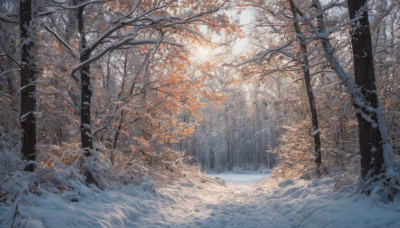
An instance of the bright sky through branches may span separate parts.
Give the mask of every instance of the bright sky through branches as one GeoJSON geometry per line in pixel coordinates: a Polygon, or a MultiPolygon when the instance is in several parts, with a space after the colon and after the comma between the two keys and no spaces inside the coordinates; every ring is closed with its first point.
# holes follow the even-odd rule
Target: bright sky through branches
{"type": "Polygon", "coordinates": [[[205,46],[201,45],[196,45],[193,50],[192,54],[195,60],[196,61],[201,62],[199,63],[209,60],[210,54],[211,54],[211,50],[210,47],[205,46]]]}

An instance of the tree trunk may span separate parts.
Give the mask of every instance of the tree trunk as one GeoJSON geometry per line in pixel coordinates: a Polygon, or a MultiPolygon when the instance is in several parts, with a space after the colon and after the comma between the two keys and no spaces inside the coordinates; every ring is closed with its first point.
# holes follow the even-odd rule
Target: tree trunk
{"type": "MultiPolygon", "coordinates": [[[[120,119],[117,130],[115,133],[114,137],[113,146],[110,155],[110,160],[112,165],[114,165],[114,154],[117,144],[118,139],[124,118],[124,113],[125,109],[121,109],[120,114],[120,119]]],[[[124,92],[125,88],[125,84],[128,72],[127,73],[128,55],[128,50],[129,49],[125,50],[124,65],[124,70],[120,92],[119,92],[117,101],[120,101],[121,97],[124,92]]],[[[109,68],[110,55],[109,55],[107,67],[109,68]]],[[[117,103],[116,107],[116,111],[118,111],[119,106],[117,103]]],[[[109,76],[109,71],[108,73],[108,78],[109,76]]]]}
{"type": "MultiPolygon", "coordinates": [[[[361,92],[368,104],[374,109],[378,108],[378,98],[376,89],[373,57],[371,37],[368,18],[368,14],[366,0],[348,0],[348,3],[350,18],[353,19],[360,13],[362,18],[358,20],[358,25],[354,25],[351,34],[353,51],[354,67],[355,81],[361,90],[361,92]]],[[[376,111],[370,111],[369,107],[361,107],[361,109],[357,110],[357,114],[359,125],[359,137],[361,160],[361,170],[363,177],[367,177],[372,174],[372,175],[381,173],[384,160],[383,159],[383,150],[381,136],[379,129],[377,126],[378,121],[376,111]]]]}
{"type": "Polygon", "coordinates": [[[321,146],[320,133],[318,125],[318,120],[317,111],[315,106],[314,95],[312,89],[311,82],[309,65],[309,61],[307,47],[307,42],[300,28],[297,17],[296,7],[292,0],[290,0],[291,9],[293,17],[293,21],[295,30],[299,43],[302,55],[303,61],[302,65],[305,82],[310,108],[312,119],[313,131],[315,151],[315,164],[321,164],[321,146]]]}
{"type": "MultiPolygon", "coordinates": [[[[86,157],[92,154],[93,145],[91,131],[91,103],[92,89],[90,79],[90,66],[91,65],[87,64],[80,69],[80,122],[81,140],[82,148],[85,152],[86,157]]],[[[84,7],[80,7],[78,14],[78,31],[80,35],[80,59],[81,63],[89,59],[91,52],[88,48],[87,42],[84,31],[84,20],[83,11],[84,7]]]]}
{"type": "MultiPolygon", "coordinates": [[[[83,150],[86,157],[93,155],[93,143],[91,131],[91,103],[92,89],[90,79],[90,66],[91,65],[87,64],[80,69],[80,120],[81,142],[81,146],[83,150]]],[[[85,19],[83,13],[85,5],[78,8],[78,32],[80,36],[80,61],[81,63],[89,59],[91,54],[91,50],[88,47],[87,41],[85,36],[84,27],[84,21],[85,19]]],[[[93,183],[94,184],[101,189],[103,189],[99,182],[88,167],[85,166],[86,161],[83,158],[81,165],[81,171],[85,178],[87,183],[89,184],[93,183]]],[[[77,5],[79,1],[74,0],[72,4],[77,5]]]]}
{"type": "MultiPolygon", "coordinates": [[[[387,176],[393,176],[393,155],[392,148],[389,141],[389,137],[382,111],[376,91],[371,42],[371,38],[367,13],[363,13],[363,18],[359,21],[360,27],[354,27],[352,33],[352,40],[353,52],[355,75],[356,81],[353,81],[345,71],[338,59],[334,55],[334,49],[330,40],[326,35],[327,31],[323,16],[323,12],[321,4],[319,0],[313,0],[313,5],[317,10],[318,29],[317,33],[324,49],[326,57],[331,67],[345,86],[348,92],[352,97],[353,106],[355,107],[359,123],[359,134],[361,161],[361,167],[362,175],[365,180],[375,175],[385,171],[387,176]]],[[[354,19],[357,11],[364,5],[366,1],[356,1],[348,0],[350,18],[354,19]]],[[[309,21],[300,11],[302,17],[309,21]]]]}
{"type": "MultiPolygon", "coordinates": [[[[31,0],[20,0],[20,37],[22,46],[21,61],[21,105],[20,120],[23,134],[21,151],[25,159],[30,160],[36,160],[36,121],[34,113],[36,108],[36,74],[34,58],[35,48],[33,37],[34,29],[32,23],[33,23],[32,10],[32,4],[31,0]]],[[[34,171],[34,165],[32,164],[25,167],[25,171],[34,171]]]]}

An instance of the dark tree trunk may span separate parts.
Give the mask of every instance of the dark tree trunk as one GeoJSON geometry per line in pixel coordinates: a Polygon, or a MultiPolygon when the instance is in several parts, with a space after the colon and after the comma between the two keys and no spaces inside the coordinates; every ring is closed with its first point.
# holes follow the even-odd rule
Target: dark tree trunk
{"type": "Polygon", "coordinates": [[[296,35],[298,39],[302,55],[303,62],[302,65],[305,82],[310,108],[312,119],[313,130],[315,150],[315,164],[321,164],[321,146],[320,133],[318,125],[318,118],[311,83],[310,73],[309,66],[309,61],[307,47],[307,42],[300,28],[297,17],[296,7],[292,1],[290,1],[291,8],[296,35]]]}
{"type": "MultiPolygon", "coordinates": [[[[32,13],[32,4],[31,0],[20,0],[20,37],[22,46],[21,61],[21,105],[20,120],[23,134],[21,151],[25,159],[30,160],[36,160],[36,121],[34,113],[36,108],[36,74],[34,58],[35,48],[33,37],[34,30],[32,24],[33,20],[32,13]]],[[[34,165],[32,164],[25,167],[25,171],[34,171],[34,165]]]]}
{"type": "MultiPolygon", "coordinates": [[[[81,146],[84,152],[84,154],[87,158],[93,154],[93,138],[91,132],[91,103],[92,89],[90,81],[90,66],[91,65],[87,64],[80,69],[80,120],[81,142],[81,146]]],[[[91,52],[92,51],[88,48],[88,44],[85,36],[84,27],[84,21],[85,19],[83,14],[84,6],[78,8],[78,32],[80,36],[80,62],[82,63],[90,58],[91,52]]],[[[103,189],[98,180],[91,171],[88,167],[85,167],[85,160],[82,160],[81,167],[81,171],[85,178],[87,183],[89,184],[93,183],[94,184],[101,189],[103,189]]],[[[73,0],[73,5],[78,5],[78,0],[73,0]]]]}
{"type": "Polygon", "coordinates": [[[361,91],[370,107],[361,107],[357,110],[357,114],[359,125],[359,137],[361,160],[361,170],[362,174],[365,179],[372,175],[381,173],[384,160],[383,159],[383,150],[381,136],[379,129],[377,126],[377,115],[375,111],[371,111],[367,108],[372,108],[374,109],[378,107],[378,98],[376,89],[373,58],[372,49],[371,35],[369,26],[367,6],[366,5],[366,0],[348,0],[349,13],[351,19],[354,19],[359,11],[362,17],[359,21],[359,26],[355,23],[351,32],[352,40],[355,81],[361,89],[361,91]]]}
{"type": "Polygon", "coordinates": [[[122,129],[122,124],[124,120],[125,116],[124,115],[124,110],[126,109],[121,109],[120,114],[120,119],[118,125],[118,127],[114,135],[113,146],[110,155],[110,160],[112,165],[114,165],[115,149],[116,151],[117,144],[121,129],[122,129]]]}
{"type": "Polygon", "coordinates": [[[227,167],[228,171],[231,171],[233,169],[234,165],[234,148],[232,148],[232,142],[231,137],[232,133],[230,128],[229,126],[230,122],[229,124],[230,107],[229,106],[225,106],[225,116],[224,114],[226,128],[227,142],[227,167]]]}
{"type": "MultiPolygon", "coordinates": [[[[90,65],[88,64],[80,69],[80,122],[81,140],[82,148],[85,152],[85,156],[90,156],[92,153],[93,146],[91,130],[91,103],[92,89],[90,79],[90,65]]],[[[81,63],[89,59],[91,52],[88,48],[87,42],[84,31],[84,22],[83,7],[80,7],[78,14],[78,31],[80,35],[80,59],[81,63]]]]}

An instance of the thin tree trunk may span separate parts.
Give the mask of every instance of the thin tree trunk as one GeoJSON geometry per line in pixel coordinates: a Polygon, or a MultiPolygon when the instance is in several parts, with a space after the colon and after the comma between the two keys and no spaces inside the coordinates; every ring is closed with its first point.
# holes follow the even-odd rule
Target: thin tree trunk
{"type": "Polygon", "coordinates": [[[121,109],[120,115],[120,119],[119,122],[118,127],[114,135],[113,146],[113,147],[110,154],[110,160],[112,165],[114,165],[115,149],[116,151],[117,144],[121,129],[122,129],[122,125],[124,118],[124,110],[126,109],[121,109]]]}
{"type": "Polygon", "coordinates": [[[309,61],[307,47],[307,42],[300,28],[297,17],[296,7],[292,0],[290,0],[291,9],[293,17],[293,21],[295,30],[299,43],[302,54],[303,61],[302,65],[305,82],[310,108],[312,119],[313,131],[315,151],[315,164],[321,164],[321,146],[320,133],[318,125],[318,119],[317,112],[314,99],[314,95],[312,89],[311,82],[309,65],[309,61]]]}
{"type": "MultiPolygon", "coordinates": [[[[124,118],[124,110],[126,109],[121,109],[120,114],[120,119],[117,130],[115,133],[114,138],[113,147],[111,151],[110,158],[111,164],[114,165],[114,154],[117,144],[118,139],[124,118]]],[[[125,54],[124,59],[125,57],[124,66],[124,71],[122,81],[121,89],[118,95],[118,97],[117,101],[119,101],[125,89],[125,85],[127,76],[127,72],[128,54],[128,50],[125,50],[125,54]]],[[[117,103],[116,110],[117,111],[119,107],[119,106],[117,103]]],[[[109,61],[110,60],[110,56],[108,60],[109,61]]],[[[108,63],[109,66],[109,62],[108,63]]]]}
{"type": "MultiPolygon", "coordinates": [[[[25,159],[30,160],[36,160],[36,120],[34,114],[36,107],[36,72],[34,59],[35,47],[33,37],[34,29],[32,25],[33,21],[32,12],[32,0],[20,0],[20,35],[22,47],[21,60],[21,105],[20,120],[23,134],[21,151],[25,159]]],[[[25,167],[25,171],[34,171],[34,165],[32,164],[25,167]]]]}
{"type": "MultiPolygon", "coordinates": [[[[114,157],[114,152],[116,148],[121,128],[122,130],[122,123],[124,122],[125,114],[124,116],[125,109],[121,109],[120,114],[120,119],[117,130],[114,135],[113,147],[113,151],[111,153],[111,161],[113,165],[114,157]]],[[[139,69],[132,81],[132,83],[129,89],[129,93],[126,97],[132,96],[134,93],[134,89],[136,84],[136,80],[142,70],[142,69],[149,60],[148,59],[151,53],[150,51],[149,51],[145,59],[139,68],[139,69]]],[[[126,78],[128,73],[127,68],[128,58],[127,60],[128,54],[128,50],[126,50],[125,54],[124,73],[123,80],[123,84],[117,100],[118,101],[121,99],[123,91],[125,88],[126,78]]],[[[140,117],[139,117],[132,121],[130,122],[132,123],[142,118],[140,117]]],[[[111,57],[109,56],[107,66],[109,70],[109,62],[111,57]]],[[[117,111],[119,107],[119,105],[117,105],[116,110],[117,111]]],[[[109,78],[109,71],[107,74],[109,78]]],[[[108,81],[107,84],[108,86],[108,81]]]]}
{"type": "MultiPolygon", "coordinates": [[[[368,14],[366,0],[348,0],[350,19],[354,19],[359,12],[362,17],[357,24],[353,26],[352,35],[352,45],[354,64],[355,81],[360,88],[362,94],[370,106],[374,109],[378,108],[378,97],[376,89],[373,57],[371,37],[368,18],[368,14]]],[[[361,171],[363,176],[366,177],[370,174],[378,174],[382,172],[383,160],[383,150],[381,136],[379,129],[376,125],[378,123],[376,111],[372,111],[367,107],[362,107],[357,113],[359,125],[359,137],[361,160],[361,171]]]]}
{"type": "Polygon", "coordinates": [[[225,110],[226,115],[224,116],[225,118],[226,127],[227,137],[227,155],[228,167],[227,165],[228,171],[231,171],[233,168],[233,154],[232,156],[233,149],[231,150],[230,136],[229,121],[228,122],[229,109],[228,111],[226,107],[225,110]]]}

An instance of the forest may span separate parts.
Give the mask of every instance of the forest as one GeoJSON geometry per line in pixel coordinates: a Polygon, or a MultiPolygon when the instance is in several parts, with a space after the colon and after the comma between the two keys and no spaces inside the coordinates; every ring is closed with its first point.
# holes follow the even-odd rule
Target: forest
{"type": "Polygon", "coordinates": [[[400,0],[50,0],[0,0],[0,227],[363,227],[399,227],[400,197],[400,25],[400,0]]]}

